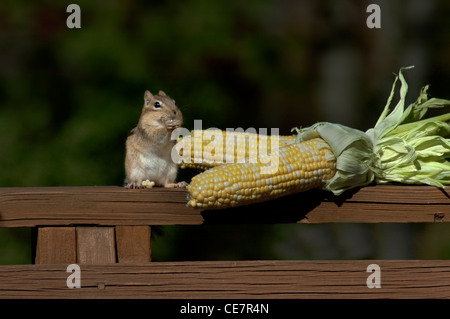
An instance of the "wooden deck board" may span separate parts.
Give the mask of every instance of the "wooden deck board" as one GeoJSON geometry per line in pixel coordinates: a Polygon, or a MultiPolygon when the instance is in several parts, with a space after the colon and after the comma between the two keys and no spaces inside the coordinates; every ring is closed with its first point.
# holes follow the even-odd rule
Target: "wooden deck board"
{"type": "Polygon", "coordinates": [[[343,222],[368,223],[391,222],[450,222],[450,193],[433,187],[423,186],[411,186],[377,185],[347,192],[338,197],[326,192],[314,190],[259,204],[249,205],[231,209],[205,211],[186,207],[187,192],[182,189],[172,189],[156,188],[145,190],[130,190],[115,186],[57,187],[0,188],[0,227],[17,227],[85,225],[101,225],[105,226],[130,225],[191,225],[209,223],[326,223],[343,222]]]}
{"type": "Polygon", "coordinates": [[[392,298],[450,298],[450,261],[387,260],[352,260],[348,261],[234,261],[156,262],[138,265],[111,264],[107,265],[80,265],[81,277],[81,288],[67,288],[66,280],[69,275],[66,271],[67,265],[26,265],[0,266],[0,298],[146,298],[219,299],[227,298],[243,299],[336,298],[361,298],[365,299],[392,298]],[[368,288],[366,282],[368,275],[367,268],[368,264],[378,264],[380,268],[381,288],[368,288]]]}

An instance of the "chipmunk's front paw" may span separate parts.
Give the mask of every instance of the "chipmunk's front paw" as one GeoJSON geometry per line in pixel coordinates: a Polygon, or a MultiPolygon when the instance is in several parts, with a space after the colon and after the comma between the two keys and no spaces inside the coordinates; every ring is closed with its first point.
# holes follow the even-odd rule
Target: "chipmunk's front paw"
{"type": "Polygon", "coordinates": [[[173,130],[179,127],[180,127],[181,123],[179,120],[167,120],[166,123],[166,128],[169,130],[173,130]]]}

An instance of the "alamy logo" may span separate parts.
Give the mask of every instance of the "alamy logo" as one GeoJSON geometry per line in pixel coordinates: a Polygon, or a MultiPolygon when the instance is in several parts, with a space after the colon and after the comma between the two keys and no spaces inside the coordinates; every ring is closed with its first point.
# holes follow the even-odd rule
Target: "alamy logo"
{"type": "Polygon", "coordinates": [[[368,276],[367,281],[366,279],[366,284],[368,288],[381,288],[381,270],[378,264],[370,264],[367,268],[366,272],[371,272],[372,274],[368,276]]]}
{"type": "Polygon", "coordinates": [[[72,289],[73,288],[81,288],[81,270],[78,264],[71,264],[67,266],[66,272],[71,273],[68,277],[66,281],[67,287],[72,289]]]}
{"type": "Polygon", "coordinates": [[[71,29],[76,28],[81,28],[81,10],[79,5],[75,4],[70,4],[69,6],[68,4],[66,11],[67,13],[71,13],[68,17],[66,21],[66,23],[67,27],[71,29]]]}
{"type": "Polygon", "coordinates": [[[366,11],[367,13],[371,13],[367,18],[366,23],[367,27],[371,29],[376,28],[381,28],[381,10],[379,5],[375,4],[371,4],[367,7],[366,11]]]}

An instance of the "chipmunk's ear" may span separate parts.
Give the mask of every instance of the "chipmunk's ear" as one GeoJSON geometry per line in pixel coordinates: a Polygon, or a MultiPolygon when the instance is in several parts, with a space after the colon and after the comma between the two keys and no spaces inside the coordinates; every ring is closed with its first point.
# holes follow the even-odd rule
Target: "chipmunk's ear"
{"type": "Polygon", "coordinates": [[[144,98],[145,100],[149,100],[153,98],[153,96],[149,90],[146,90],[145,93],[144,98]]]}
{"type": "Polygon", "coordinates": [[[150,91],[146,90],[144,96],[145,105],[149,105],[150,101],[153,97],[153,96],[150,91]]]}
{"type": "Polygon", "coordinates": [[[160,90],[158,94],[158,95],[163,96],[167,96],[165,92],[161,90],[160,90]]]}

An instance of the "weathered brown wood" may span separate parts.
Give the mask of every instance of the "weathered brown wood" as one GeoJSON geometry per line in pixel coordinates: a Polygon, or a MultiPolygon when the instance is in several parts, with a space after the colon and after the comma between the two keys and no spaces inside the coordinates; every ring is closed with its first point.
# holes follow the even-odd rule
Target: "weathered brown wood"
{"type": "Polygon", "coordinates": [[[151,228],[148,226],[118,226],[115,228],[116,232],[116,236],[117,258],[119,263],[138,264],[151,262],[151,228]]]}
{"type": "Polygon", "coordinates": [[[103,187],[90,186],[86,187],[60,187],[0,188],[0,227],[30,227],[42,225],[67,225],[82,224],[115,226],[122,225],[199,224],[203,223],[203,219],[199,211],[186,207],[186,191],[181,189],[170,189],[158,188],[147,190],[129,190],[122,187],[108,186],[103,187]]]}
{"type": "Polygon", "coordinates": [[[38,230],[38,234],[36,250],[36,255],[35,264],[69,264],[76,263],[76,244],[75,227],[40,227],[38,230]]]}
{"type": "Polygon", "coordinates": [[[209,223],[297,223],[363,222],[367,223],[390,222],[450,222],[450,192],[427,186],[411,186],[377,185],[349,191],[338,197],[328,193],[314,190],[259,204],[224,210],[210,211],[203,211],[186,207],[186,191],[182,189],[155,188],[146,190],[130,190],[115,186],[98,187],[0,188],[0,227],[31,227],[36,226],[89,224],[94,225],[183,225],[209,223]]]}
{"type": "Polygon", "coordinates": [[[76,227],[77,237],[77,264],[91,264],[98,265],[116,263],[114,227],[76,227]]]}
{"type": "Polygon", "coordinates": [[[450,261],[426,261],[406,260],[398,261],[376,260],[348,261],[231,261],[209,262],[155,262],[144,265],[81,265],[81,288],[68,289],[66,285],[67,274],[66,269],[67,265],[28,265],[0,266],[0,298],[188,298],[234,298],[238,299],[251,298],[382,298],[450,298],[450,261]],[[367,268],[369,264],[379,264],[381,273],[381,288],[368,288],[366,282],[369,275],[367,268]]]}

